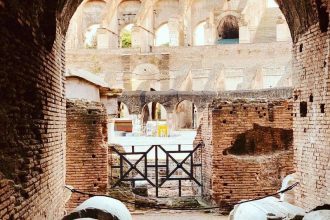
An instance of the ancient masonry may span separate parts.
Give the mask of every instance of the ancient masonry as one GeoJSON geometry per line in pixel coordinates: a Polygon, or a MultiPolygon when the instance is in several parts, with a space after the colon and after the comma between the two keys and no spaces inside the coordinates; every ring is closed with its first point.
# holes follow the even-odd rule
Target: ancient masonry
{"type": "Polygon", "coordinates": [[[293,163],[293,153],[292,108],[292,100],[286,100],[281,101],[245,100],[223,101],[219,100],[214,102],[204,111],[200,127],[195,142],[204,142],[205,145],[203,153],[203,189],[202,193],[205,198],[220,205],[224,208],[230,209],[234,203],[244,199],[251,199],[270,194],[278,190],[284,177],[294,172],[293,163]]]}
{"type": "Polygon", "coordinates": [[[295,68],[294,80],[296,84],[294,95],[294,121],[293,125],[294,135],[294,143],[295,151],[294,158],[296,165],[296,169],[301,185],[298,189],[297,196],[298,205],[308,209],[312,209],[318,204],[328,203],[330,200],[330,147],[330,137],[329,128],[330,120],[329,115],[330,111],[329,82],[330,84],[329,71],[329,32],[321,31],[320,26],[317,24],[311,27],[296,43],[293,50],[296,58],[294,62],[294,70],[295,68]]]}
{"type": "MultiPolygon", "coordinates": [[[[102,195],[106,194],[108,183],[108,152],[107,115],[104,106],[98,103],[91,103],[79,101],[67,101],[67,132],[66,165],[66,184],[71,186],[76,189],[86,192],[102,195]]],[[[73,194],[66,206],[70,210],[78,206],[78,205],[89,197],[84,195],[77,194],[73,194]]]]}
{"type": "MultiPolygon", "coordinates": [[[[0,48],[0,54],[11,54],[1,58],[1,71],[0,114],[1,132],[0,143],[1,147],[0,154],[0,219],[33,219],[62,218],[66,196],[63,186],[65,174],[65,152],[66,132],[65,128],[66,114],[64,83],[64,40],[60,28],[54,29],[53,35],[55,42],[51,42],[50,49],[42,39],[37,39],[32,35],[31,28],[38,28],[36,22],[28,19],[28,14],[36,13],[29,10],[30,6],[22,7],[13,10],[23,10],[19,17],[3,16],[1,13],[1,20],[6,19],[6,31],[1,34],[0,41],[8,46],[0,48]],[[14,33],[9,31],[13,26],[22,38],[15,38],[15,43],[10,43],[13,39],[14,33]]],[[[45,5],[39,5],[41,10],[45,5]]],[[[8,11],[14,14],[16,12],[8,11]]]]}
{"type": "MultiPolygon", "coordinates": [[[[0,219],[60,219],[63,215],[65,200],[65,161],[66,125],[64,87],[64,38],[70,18],[81,1],[18,1],[0,0],[0,20],[2,25],[0,37],[2,44],[0,48],[1,83],[0,88],[0,121],[1,125],[0,144],[0,219]]],[[[293,111],[294,163],[300,185],[296,193],[297,204],[304,208],[310,209],[329,202],[330,172],[329,147],[330,143],[329,128],[329,87],[330,83],[329,72],[329,1],[323,0],[310,1],[305,0],[298,4],[294,1],[278,0],[279,5],[287,20],[294,40],[293,52],[294,74],[293,82],[295,90],[293,105],[293,111]]]]}
{"type": "Polygon", "coordinates": [[[0,219],[61,219],[63,215],[65,202],[69,198],[64,188],[65,180],[66,107],[65,92],[64,86],[65,82],[64,73],[65,62],[64,51],[64,37],[69,20],[78,5],[78,2],[71,2],[64,5],[57,5],[58,1],[46,2],[39,1],[27,2],[14,2],[0,0],[0,14],[2,27],[0,38],[2,45],[0,49],[1,58],[0,63],[1,68],[0,105],[1,132],[0,137],[0,219]]]}

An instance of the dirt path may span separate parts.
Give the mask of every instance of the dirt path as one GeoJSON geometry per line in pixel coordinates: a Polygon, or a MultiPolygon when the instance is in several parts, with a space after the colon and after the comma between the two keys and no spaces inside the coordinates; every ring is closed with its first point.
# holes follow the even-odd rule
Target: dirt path
{"type": "Polygon", "coordinates": [[[133,213],[132,216],[133,216],[133,220],[228,220],[228,216],[222,216],[218,214],[209,213],[195,212],[152,212],[144,213],[140,212],[142,213],[133,213]]]}

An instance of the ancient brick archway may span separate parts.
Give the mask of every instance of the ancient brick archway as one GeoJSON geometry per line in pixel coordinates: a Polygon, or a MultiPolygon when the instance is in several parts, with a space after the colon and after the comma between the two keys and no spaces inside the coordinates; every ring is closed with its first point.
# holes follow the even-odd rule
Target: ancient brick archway
{"type": "MultiPolygon", "coordinates": [[[[3,132],[0,136],[0,186],[1,204],[0,219],[16,219],[20,218],[29,219],[39,219],[60,218],[63,214],[65,199],[65,192],[63,186],[65,182],[65,165],[64,160],[66,134],[65,121],[65,105],[64,88],[65,80],[63,76],[65,64],[64,50],[64,38],[71,17],[82,0],[26,1],[0,0],[0,15],[1,29],[0,34],[1,70],[0,103],[0,121],[3,132]]],[[[294,138],[296,171],[301,185],[296,194],[298,204],[305,208],[309,209],[327,202],[330,188],[329,173],[329,154],[328,147],[330,143],[329,133],[327,127],[330,123],[327,119],[330,98],[327,93],[329,86],[329,29],[329,1],[321,0],[288,1],[284,0],[278,0],[280,7],[288,22],[294,42],[293,48],[294,58],[294,116],[294,138]],[[300,114],[305,109],[307,114],[300,114]]]]}
{"type": "Polygon", "coordinates": [[[195,104],[200,114],[214,99],[221,98],[249,98],[253,97],[258,98],[270,98],[275,97],[282,98],[286,98],[290,96],[292,92],[292,88],[283,88],[279,89],[271,89],[255,91],[220,91],[216,92],[208,91],[189,91],[191,92],[173,90],[167,91],[152,91],[148,92],[142,91],[132,91],[124,92],[121,97],[118,98],[119,101],[126,104],[131,114],[142,114],[142,109],[147,103],[154,102],[158,102],[164,106],[168,113],[173,113],[175,108],[177,104],[185,100],[189,101],[195,104]]]}

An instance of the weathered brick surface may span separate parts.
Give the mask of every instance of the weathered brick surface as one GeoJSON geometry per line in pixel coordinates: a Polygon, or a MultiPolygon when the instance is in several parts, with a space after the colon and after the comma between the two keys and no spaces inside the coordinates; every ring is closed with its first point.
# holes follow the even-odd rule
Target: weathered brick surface
{"type": "Polygon", "coordinates": [[[68,20],[78,5],[79,1],[44,1],[39,0],[29,1],[22,1],[0,0],[0,40],[1,44],[0,49],[0,148],[0,219],[60,219],[64,212],[64,202],[66,194],[63,187],[65,179],[65,144],[66,138],[65,123],[64,68],[64,37],[68,20]],[[61,17],[61,22],[56,21],[61,17]]]}
{"type": "Polygon", "coordinates": [[[295,73],[294,78],[295,84],[294,121],[293,125],[294,129],[295,160],[298,179],[300,182],[300,186],[295,194],[298,205],[307,209],[311,209],[330,201],[330,137],[329,128],[330,120],[329,116],[330,110],[329,86],[330,81],[329,74],[329,31],[322,34],[317,24],[309,29],[297,42],[293,48],[295,56],[294,67],[295,73]],[[307,111],[306,117],[302,117],[301,112],[303,110],[299,104],[303,102],[307,103],[307,111]],[[322,113],[322,104],[324,104],[324,113],[322,113]]]}
{"type": "MultiPolygon", "coordinates": [[[[91,103],[79,101],[69,101],[67,103],[67,132],[66,165],[66,183],[81,191],[102,195],[106,194],[108,182],[108,154],[107,139],[108,135],[107,130],[107,115],[104,106],[99,103],[91,103]]],[[[66,206],[70,210],[76,207],[89,197],[78,194],[72,194],[72,195],[66,206]]]]}
{"type": "Polygon", "coordinates": [[[204,112],[200,130],[197,138],[204,141],[205,145],[203,156],[203,191],[204,197],[226,208],[230,207],[234,203],[244,199],[250,199],[276,192],[280,188],[281,182],[286,175],[294,172],[293,165],[292,126],[292,105],[291,101],[253,101],[239,100],[232,102],[228,101],[224,102],[214,103],[204,112]],[[232,145],[248,146],[253,146],[254,150],[245,152],[237,151],[232,145]]]}
{"type": "MultiPolygon", "coordinates": [[[[31,4],[26,2],[16,6],[14,1],[1,1],[0,10],[0,17],[1,29],[0,40],[1,44],[0,49],[0,82],[0,188],[0,219],[53,219],[60,218],[64,211],[64,184],[65,170],[64,155],[66,137],[65,126],[64,69],[64,39],[60,29],[52,26],[50,18],[49,25],[57,33],[55,41],[50,44],[40,35],[47,31],[38,26],[38,20],[42,15],[43,1],[34,1],[34,11],[30,12],[31,4]],[[6,7],[5,13],[2,7],[6,7]]],[[[55,37],[55,33],[49,38],[55,37]]]]}

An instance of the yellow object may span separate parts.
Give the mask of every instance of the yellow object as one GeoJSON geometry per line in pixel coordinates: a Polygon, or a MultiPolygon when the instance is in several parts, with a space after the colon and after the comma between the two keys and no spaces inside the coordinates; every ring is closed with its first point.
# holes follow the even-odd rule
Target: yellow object
{"type": "Polygon", "coordinates": [[[158,136],[161,137],[168,137],[168,125],[158,125],[158,129],[157,127],[158,132],[158,136]]]}

